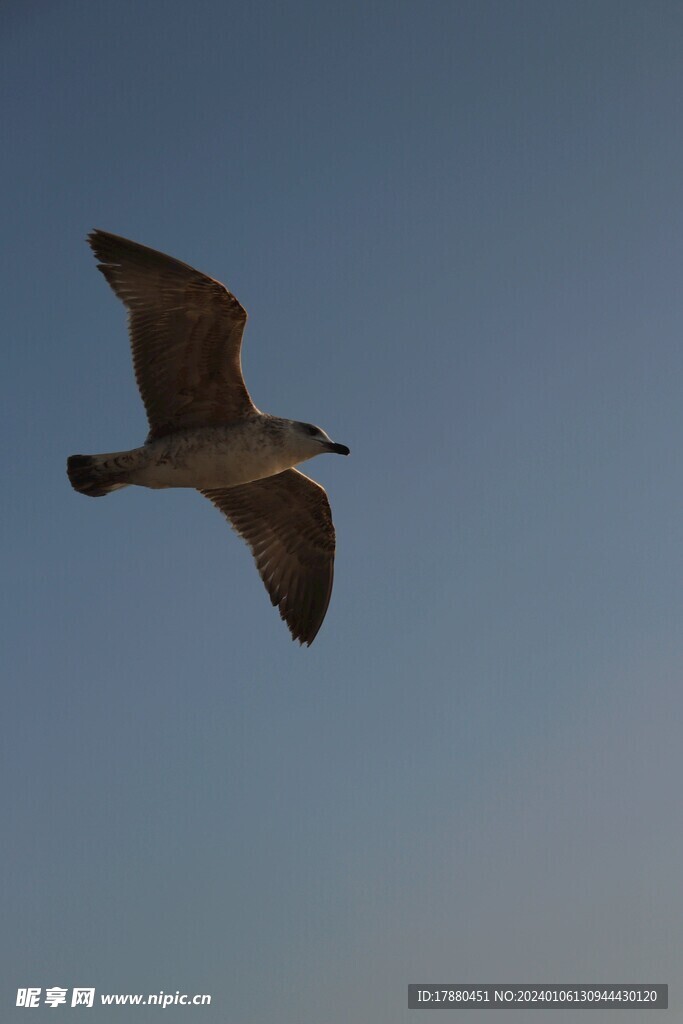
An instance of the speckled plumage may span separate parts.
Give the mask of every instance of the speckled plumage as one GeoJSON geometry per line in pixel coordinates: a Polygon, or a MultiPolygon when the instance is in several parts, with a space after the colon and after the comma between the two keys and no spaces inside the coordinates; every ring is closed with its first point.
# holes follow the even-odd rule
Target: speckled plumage
{"type": "Polygon", "coordinates": [[[346,447],[335,443],[317,426],[266,415],[254,406],[241,375],[241,338],[248,315],[236,299],[218,282],[179,261],[134,242],[97,230],[88,237],[100,270],[129,311],[129,329],[136,378],[149,420],[149,436],[141,448],[93,456],[71,455],[66,469],[76,491],[96,497],[133,484],[152,488],[195,487],[218,507],[250,546],[266,588],[295,639],[309,645],[315,637],[327,612],[333,581],[335,534],[325,489],[292,467],[325,451],[349,454],[346,447]]]}

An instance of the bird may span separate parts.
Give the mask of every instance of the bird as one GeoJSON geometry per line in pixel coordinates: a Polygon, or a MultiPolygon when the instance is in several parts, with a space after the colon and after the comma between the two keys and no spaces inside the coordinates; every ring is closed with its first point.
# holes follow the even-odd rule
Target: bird
{"type": "Polygon", "coordinates": [[[248,313],[225,285],[173,257],[117,235],[96,228],[86,237],[103,275],[128,310],[128,326],[136,382],[147,413],[149,433],[141,448],[95,455],[71,455],[67,460],[67,475],[75,491],[96,498],[132,485],[156,489],[176,487],[194,488],[215,505],[250,548],[263,583],[295,641],[310,647],[325,618],[332,590],[336,541],[329,500],[323,487],[294,467],[322,453],[350,454],[348,446],[334,442],[318,425],[264,414],[254,404],[243,380],[240,350],[248,313]]]}

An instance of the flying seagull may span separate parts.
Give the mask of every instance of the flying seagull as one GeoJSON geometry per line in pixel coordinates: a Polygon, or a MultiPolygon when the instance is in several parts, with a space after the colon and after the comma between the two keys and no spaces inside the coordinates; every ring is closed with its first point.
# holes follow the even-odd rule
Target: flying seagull
{"type": "Polygon", "coordinates": [[[129,312],[128,322],[136,380],[147,412],[150,430],[144,445],[133,450],[96,455],[70,455],[66,471],[74,489],[94,498],[133,484],[150,488],[195,487],[221,511],[250,548],[273,605],[277,606],[294,639],[309,646],[319,632],[329,604],[333,580],[335,533],[326,490],[293,467],[326,451],[348,456],[349,448],[335,442],[318,426],[261,413],[252,402],[242,376],[240,350],[247,314],[239,302],[222,284],[175,259],[137,243],[97,229],[87,236],[101,272],[129,312]]]}

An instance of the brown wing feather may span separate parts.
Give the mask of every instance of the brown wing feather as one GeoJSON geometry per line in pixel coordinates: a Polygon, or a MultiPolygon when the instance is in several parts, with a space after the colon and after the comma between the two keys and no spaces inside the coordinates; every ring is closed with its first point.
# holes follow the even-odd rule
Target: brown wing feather
{"type": "Polygon", "coordinates": [[[182,428],[224,424],[254,412],[254,407],[243,380],[241,368],[241,342],[247,314],[238,301],[223,285],[182,262],[139,244],[97,229],[87,236],[101,270],[113,290],[129,309],[129,328],[136,379],[147,412],[151,439],[182,428]]]}
{"type": "Polygon", "coordinates": [[[320,485],[295,469],[291,469],[277,475],[232,488],[200,491],[229,519],[232,526],[251,548],[260,574],[273,604],[277,606],[294,639],[310,645],[320,629],[328,607],[332,590],[335,546],[335,534],[329,502],[325,491],[320,485]]]}

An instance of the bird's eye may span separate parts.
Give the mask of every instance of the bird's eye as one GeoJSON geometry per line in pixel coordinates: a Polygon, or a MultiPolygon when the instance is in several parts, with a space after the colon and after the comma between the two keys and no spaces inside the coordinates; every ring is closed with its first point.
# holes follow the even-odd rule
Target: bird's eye
{"type": "Polygon", "coordinates": [[[319,432],[318,428],[312,425],[306,425],[306,431],[308,435],[313,436],[317,435],[319,432]]]}

